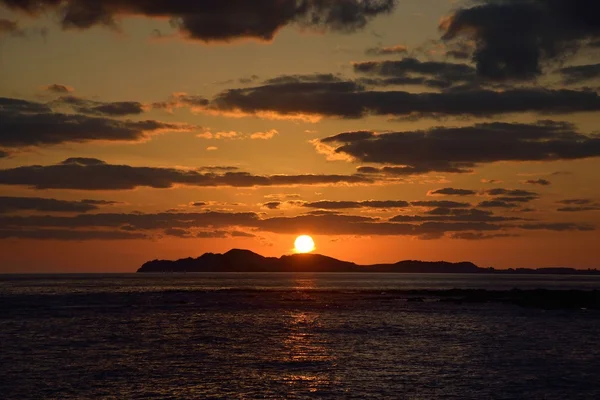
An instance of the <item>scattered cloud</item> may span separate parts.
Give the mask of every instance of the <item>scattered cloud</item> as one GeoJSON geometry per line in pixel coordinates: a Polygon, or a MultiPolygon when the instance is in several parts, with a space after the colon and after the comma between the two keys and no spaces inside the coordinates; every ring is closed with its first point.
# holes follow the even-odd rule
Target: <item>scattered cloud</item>
{"type": "Polygon", "coordinates": [[[435,172],[468,173],[477,165],[502,161],[550,161],[580,159],[600,156],[600,138],[596,135],[588,136],[578,133],[573,125],[565,122],[547,121],[539,121],[533,124],[509,123],[483,123],[465,127],[438,127],[422,131],[379,133],[367,131],[347,132],[321,139],[319,142],[329,146],[332,154],[344,156],[359,162],[401,165],[392,172],[398,174],[411,175],[435,172]]]}
{"type": "Polygon", "coordinates": [[[28,197],[18,197],[0,196],[0,214],[18,211],[62,212],[86,212],[98,209],[100,205],[111,205],[116,202],[97,200],[91,200],[73,201],[61,200],[50,198],[28,197]]]}
{"type": "Polygon", "coordinates": [[[15,37],[25,37],[26,35],[25,31],[19,27],[18,22],[13,20],[9,20],[4,18],[0,18],[0,37],[5,35],[15,37]]]}
{"type": "Polygon", "coordinates": [[[41,189],[113,190],[126,190],[138,187],[169,188],[178,185],[209,187],[229,186],[235,187],[278,186],[351,184],[370,184],[375,183],[372,179],[358,175],[329,175],[325,174],[285,175],[271,175],[263,176],[237,171],[228,171],[223,173],[203,172],[201,168],[196,170],[156,167],[138,167],[134,166],[109,164],[101,160],[90,158],[70,158],[58,164],[44,166],[36,165],[4,169],[0,169],[0,184],[9,185],[18,185],[41,189]]]}
{"type": "Polygon", "coordinates": [[[595,16],[600,15],[600,3],[593,0],[525,0],[481,0],[459,8],[441,22],[440,27],[443,32],[443,39],[448,41],[469,39],[477,44],[473,57],[477,67],[478,74],[486,78],[496,80],[529,80],[541,75],[544,68],[548,63],[562,62],[565,58],[574,54],[592,40],[600,38],[600,24],[595,16]]]}
{"type": "Polygon", "coordinates": [[[279,132],[275,129],[271,129],[271,130],[264,132],[256,132],[250,135],[250,138],[253,139],[267,140],[271,139],[276,136],[279,132]]]}
{"type": "Polygon", "coordinates": [[[267,0],[257,3],[244,0],[237,0],[222,2],[191,2],[187,0],[172,0],[167,2],[159,0],[133,0],[93,2],[84,2],[77,0],[58,1],[54,0],[26,1],[0,0],[0,4],[14,11],[19,11],[31,16],[41,15],[54,11],[59,16],[62,29],[81,30],[96,26],[117,27],[120,18],[128,17],[167,18],[184,38],[206,42],[228,42],[245,38],[252,38],[264,41],[271,41],[279,30],[288,25],[294,25],[306,29],[322,31],[353,32],[365,27],[370,19],[379,15],[389,13],[395,8],[396,0],[369,1],[349,0],[341,2],[319,1],[312,0],[299,3],[295,0],[267,0]]]}
{"type": "Polygon", "coordinates": [[[360,81],[340,80],[323,81],[311,75],[295,81],[272,79],[262,85],[253,87],[229,89],[218,94],[205,108],[204,112],[235,116],[255,116],[274,119],[295,119],[314,121],[322,117],[359,118],[371,115],[381,115],[408,119],[454,117],[488,118],[512,113],[527,112],[542,114],[569,114],[577,112],[600,111],[600,95],[593,90],[555,90],[539,88],[509,88],[497,91],[477,88],[469,90],[455,90],[443,92],[429,92],[417,93],[393,90],[367,90],[360,81]]]}
{"type": "Polygon", "coordinates": [[[600,78],[600,64],[589,64],[587,65],[583,65],[566,67],[562,68],[558,71],[562,76],[564,84],[579,84],[591,80],[600,78]]]}
{"type": "Polygon", "coordinates": [[[473,190],[464,189],[448,188],[442,188],[444,189],[439,189],[427,192],[427,196],[444,195],[468,196],[469,196],[477,194],[477,192],[473,190]]]}
{"type": "Polygon", "coordinates": [[[324,209],[331,210],[347,209],[366,208],[377,208],[381,209],[390,208],[401,208],[410,207],[410,202],[394,200],[380,201],[375,200],[359,201],[338,201],[322,200],[320,201],[303,203],[303,207],[324,209]]]}
{"type": "Polygon", "coordinates": [[[365,54],[371,56],[389,56],[402,54],[406,54],[408,51],[408,47],[403,45],[394,45],[396,46],[380,47],[373,47],[366,49],[365,54]]]}
{"type": "Polygon", "coordinates": [[[444,89],[456,85],[475,82],[477,77],[475,69],[467,64],[459,64],[446,62],[430,61],[421,61],[415,58],[405,58],[398,61],[375,61],[357,62],[353,63],[354,72],[378,77],[374,79],[364,79],[358,80],[362,83],[378,86],[401,85],[423,85],[439,89],[444,89]]]}
{"type": "Polygon", "coordinates": [[[536,180],[526,180],[521,182],[521,183],[533,185],[537,185],[546,186],[551,185],[551,183],[549,180],[543,179],[538,179],[536,180]]]}
{"type": "Polygon", "coordinates": [[[111,141],[136,142],[148,139],[150,135],[165,132],[188,132],[194,130],[195,126],[178,123],[167,123],[154,120],[146,120],[138,121],[117,119],[100,116],[91,116],[80,114],[67,114],[53,111],[47,104],[0,97],[0,147],[13,148],[32,146],[53,145],[65,143],[97,141],[111,141]]]}
{"type": "Polygon", "coordinates": [[[70,86],[66,85],[58,84],[52,84],[44,87],[44,90],[55,94],[66,94],[74,92],[74,88],[70,86]]]}

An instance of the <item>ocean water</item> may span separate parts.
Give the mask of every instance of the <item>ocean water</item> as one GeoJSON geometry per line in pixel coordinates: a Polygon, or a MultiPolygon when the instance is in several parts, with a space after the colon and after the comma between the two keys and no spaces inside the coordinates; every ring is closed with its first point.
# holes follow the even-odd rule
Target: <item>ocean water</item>
{"type": "Polygon", "coordinates": [[[564,276],[371,274],[297,274],[33,275],[0,275],[0,399],[129,399],[156,398],[291,399],[314,398],[337,399],[451,399],[600,399],[600,311],[582,308],[525,307],[505,302],[448,302],[435,295],[439,289],[482,289],[500,291],[515,289],[600,290],[600,277],[564,276]],[[414,301],[414,290],[432,290],[414,301]]]}

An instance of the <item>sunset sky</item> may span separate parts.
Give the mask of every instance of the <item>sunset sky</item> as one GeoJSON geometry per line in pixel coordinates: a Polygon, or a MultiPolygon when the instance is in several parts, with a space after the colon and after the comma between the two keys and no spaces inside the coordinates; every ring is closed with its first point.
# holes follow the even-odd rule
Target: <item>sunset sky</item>
{"type": "Polygon", "coordinates": [[[174,259],[243,247],[269,257],[290,253],[297,235],[312,235],[318,253],[359,263],[392,262],[405,259],[463,261],[499,268],[558,266],[600,268],[600,133],[600,3],[596,0],[490,0],[470,1],[428,0],[170,0],[0,0],[0,272],[130,272],[151,258],[174,259]]]}

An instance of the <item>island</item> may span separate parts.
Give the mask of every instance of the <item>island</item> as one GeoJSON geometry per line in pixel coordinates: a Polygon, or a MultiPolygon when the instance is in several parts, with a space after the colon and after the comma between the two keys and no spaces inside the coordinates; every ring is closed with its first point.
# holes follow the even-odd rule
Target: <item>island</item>
{"type": "Polygon", "coordinates": [[[360,265],[326,256],[313,253],[285,255],[278,258],[274,257],[265,257],[249,250],[233,249],[223,254],[206,253],[196,258],[187,258],[176,260],[155,260],[144,263],[136,272],[141,273],[180,273],[203,272],[303,272],[350,273],[449,273],[472,274],[476,273],[515,274],[600,275],[600,271],[596,269],[579,270],[572,268],[545,268],[533,269],[527,268],[505,269],[483,268],[467,261],[454,263],[443,261],[425,261],[407,260],[389,264],[360,265]]]}

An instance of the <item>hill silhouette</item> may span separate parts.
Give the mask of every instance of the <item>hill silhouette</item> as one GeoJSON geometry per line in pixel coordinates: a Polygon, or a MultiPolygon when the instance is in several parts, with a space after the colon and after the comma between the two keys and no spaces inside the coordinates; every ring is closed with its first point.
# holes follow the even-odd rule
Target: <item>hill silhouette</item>
{"type": "Polygon", "coordinates": [[[391,264],[359,265],[352,262],[344,261],[318,254],[299,254],[285,255],[278,258],[274,257],[265,257],[249,250],[233,249],[223,254],[206,253],[197,258],[186,258],[173,261],[169,260],[155,260],[144,263],[136,272],[147,273],[184,272],[327,272],[367,272],[390,273],[504,273],[525,274],[529,273],[548,274],[600,274],[598,270],[578,270],[570,268],[515,269],[503,270],[498,270],[491,268],[482,268],[470,262],[462,262],[454,263],[442,261],[430,262],[426,261],[406,260],[391,264]]]}

